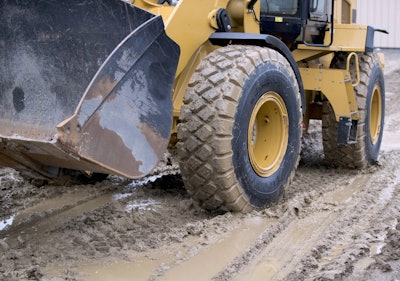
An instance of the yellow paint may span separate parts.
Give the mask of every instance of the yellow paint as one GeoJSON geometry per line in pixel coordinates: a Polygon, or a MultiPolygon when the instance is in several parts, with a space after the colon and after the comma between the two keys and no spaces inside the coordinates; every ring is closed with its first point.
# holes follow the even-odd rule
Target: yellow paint
{"type": "Polygon", "coordinates": [[[243,12],[244,14],[244,32],[249,33],[257,34],[260,33],[260,29],[259,25],[257,21],[258,20],[260,19],[260,2],[262,1],[258,1],[255,3],[253,8],[254,12],[247,9],[247,3],[250,1],[244,1],[245,3],[243,12]]]}
{"type": "Polygon", "coordinates": [[[373,91],[370,106],[369,104],[370,110],[369,120],[370,128],[370,138],[373,144],[376,144],[379,138],[380,133],[382,129],[381,127],[382,113],[382,89],[378,86],[380,85],[376,85],[373,91]]]}
{"type": "Polygon", "coordinates": [[[340,116],[345,116],[350,117],[355,120],[358,119],[357,110],[358,112],[357,105],[355,98],[355,94],[351,79],[350,74],[347,70],[334,69],[300,68],[300,72],[302,77],[305,90],[318,91],[322,92],[323,94],[330,102],[335,112],[337,122],[340,116]]]}
{"type": "Polygon", "coordinates": [[[289,137],[289,121],[287,109],[283,100],[279,94],[274,92],[267,92],[257,101],[250,118],[248,133],[248,153],[252,167],[257,174],[262,177],[267,177],[273,175],[279,168],[285,155],[289,137]]]}
{"type": "MultiPolygon", "coordinates": [[[[346,52],[364,52],[367,34],[367,26],[363,25],[351,24],[336,24],[334,27],[334,39],[332,45],[328,47],[317,47],[307,46],[303,44],[299,44],[297,52],[300,52],[300,50],[309,50],[329,52],[341,51],[346,52]]],[[[330,33],[328,30],[325,36],[325,43],[329,43],[330,39],[330,33]]]]}

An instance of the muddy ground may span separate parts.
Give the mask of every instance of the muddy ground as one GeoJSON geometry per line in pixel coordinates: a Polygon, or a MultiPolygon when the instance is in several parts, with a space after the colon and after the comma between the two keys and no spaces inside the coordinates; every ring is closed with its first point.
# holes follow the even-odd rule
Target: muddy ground
{"type": "Polygon", "coordinates": [[[293,183],[278,203],[265,210],[244,214],[227,213],[223,214],[207,213],[192,202],[185,190],[178,173],[162,177],[153,182],[129,181],[114,177],[95,185],[80,185],[69,187],[52,186],[34,187],[20,177],[14,170],[0,169],[0,280],[190,280],[379,280],[400,280],[400,155],[400,50],[386,50],[386,123],[382,151],[378,165],[362,171],[329,168],[323,159],[320,124],[316,122],[304,141],[301,163],[293,183]]]}

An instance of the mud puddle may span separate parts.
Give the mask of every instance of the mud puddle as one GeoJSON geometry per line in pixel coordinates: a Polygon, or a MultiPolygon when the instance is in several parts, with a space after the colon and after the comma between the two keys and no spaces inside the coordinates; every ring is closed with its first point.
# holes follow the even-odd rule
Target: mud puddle
{"type": "MultiPolygon", "coordinates": [[[[217,237],[191,237],[187,239],[182,243],[175,243],[161,249],[148,251],[143,254],[134,254],[130,257],[131,261],[121,260],[109,260],[105,259],[95,263],[75,265],[79,280],[87,281],[124,280],[156,280],[160,277],[160,280],[209,280],[220,271],[220,269],[226,267],[234,258],[245,250],[253,241],[259,237],[266,227],[274,223],[276,219],[257,217],[244,218],[238,227],[217,237]]],[[[51,276],[53,272],[59,272],[59,269],[50,268],[45,270],[47,276],[51,276]]]]}
{"type": "Polygon", "coordinates": [[[321,201],[327,205],[326,210],[322,208],[317,212],[306,217],[293,220],[284,231],[282,231],[276,239],[268,245],[264,251],[258,255],[257,259],[254,259],[251,264],[247,265],[246,269],[233,280],[260,280],[264,277],[268,280],[282,280],[290,273],[295,270],[303,257],[303,253],[310,252],[316,243],[324,236],[328,229],[342,214],[338,209],[342,206],[351,204],[355,204],[356,200],[353,200],[353,196],[371,180],[371,175],[359,176],[355,179],[351,179],[347,185],[341,186],[337,189],[322,196],[321,201]]]}

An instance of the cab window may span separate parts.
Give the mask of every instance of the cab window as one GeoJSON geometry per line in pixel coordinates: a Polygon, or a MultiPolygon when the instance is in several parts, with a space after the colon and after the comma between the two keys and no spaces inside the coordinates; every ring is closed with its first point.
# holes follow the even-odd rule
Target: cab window
{"type": "Polygon", "coordinates": [[[298,13],[298,0],[262,0],[261,3],[261,12],[263,13],[277,15],[294,15],[298,13]]]}

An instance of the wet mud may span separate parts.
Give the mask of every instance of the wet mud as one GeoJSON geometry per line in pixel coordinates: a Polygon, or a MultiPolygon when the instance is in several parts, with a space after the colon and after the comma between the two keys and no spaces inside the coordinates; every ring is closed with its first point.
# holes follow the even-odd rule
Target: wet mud
{"type": "Polygon", "coordinates": [[[399,107],[400,101],[400,50],[386,50],[386,121],[381,155],[378,164],[365,170],[352,170],[329,167],[323,157],[320,123],[315,122],[303,140],[302,159],[293,182],[279,202],[264,210],[246,214],[206,212],[195,204],[187,194],[175,165],[160,169],[158,176],[142,181],[128,181],[114,176],[97,185],[51,186],[34,187],[11,169],[0,169],[0,280],[44,280],[49,281],[70,280],[95,281],[108,280],[290,280],[400,280],[400,115],[399,107]]]}

